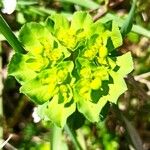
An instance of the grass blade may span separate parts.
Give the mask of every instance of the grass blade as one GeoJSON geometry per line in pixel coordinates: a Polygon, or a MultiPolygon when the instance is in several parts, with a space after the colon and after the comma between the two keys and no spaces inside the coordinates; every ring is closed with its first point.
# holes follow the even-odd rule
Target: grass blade
{"type": "Polygon", "coordinates": [[[93,1],[87,0],[59,0],[62,2],[66,3],[70,3],[78,5],[89,9],[96,9],[100,7],[101,6],[93,1]]]}
{"type": "MultiPolygon", "coordinates": [[[[118,22],[119,27],[122,27],[123,23],[124,23],[125,19],[123,19],[114,14],[109,13],[107,14],[101,18],[101,22],[105,23],[106,22],[110,21],[111,20],[116,20],[117,24],[118,22]]],[[[144,36],[148,38],[150,38],[150,31],[139,25],[137,25],[133,24],[133,26],[131,30],[132,31],[140,35],[144,36]]]]}
{"type": "Polygon", "coordinates": [[[136,0],[133,0],[133,3],[130,11],[128,16],[123,24],[121,28],[121,33],[123,37],[126,35],[131,31],[133,23],[133,19],[136,7],[136,0]]]}
{"type": "Polygon", "coordinates": [[[10,28],[1,15],[0,16],[0,33],[2,33],[7,40],[8,42],[13,48],[16,52],[22,52],[23,53],[25,51],[21,45],[21,44],[13,33],[10,28]]]}
{"type": "Polygon", "coordinates": [[[67,125],[66,124],[65,129],[66,131],[70,137],[75,146],[76,149],[79,150],[83,150],[79,142],[78,141],[74,130],[73,130],[67,125]]]}
{"type": "Polygon", "coordinates": [[[124,122],[125,123],[127,132],[133,145],[136,150],[143,150],[141,138],[140,137],[136,130],[127,118],[121,114],[122,119],[124,122]]]}
{"type": "Polygon", "coordinates": [[[22,7],[22,5],[27,6],[38,4],[38,2],[36,1],[19,1],[18,0],[17,5],[21,5],[22,7]]]}

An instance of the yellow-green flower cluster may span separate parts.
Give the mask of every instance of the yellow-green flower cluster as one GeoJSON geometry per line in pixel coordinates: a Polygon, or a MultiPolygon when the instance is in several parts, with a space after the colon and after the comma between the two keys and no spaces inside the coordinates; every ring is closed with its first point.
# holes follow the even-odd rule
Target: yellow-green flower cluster
{"type": "Polygon", "coordinates": [[[117,47],[121,46],[122,42],[122,38],[118,27],[114,21],[110,21],[111,26],[101,22],[100,20],[94,23],[91,17],[88,13],[79,11],[74,14],[70,23],[64,16],[57,14],[53,15],[47,19],[44,25],[37,23],[28,23],[21,28],[19,38],[20,41],[26,50],[26,53],[16,52],[10,62],[8,70],[9,74],[15,77],[21,85],[20,91],[29,97],[34,102],[38,105],[38,112],[41,117],[46,120],[50,120],[59,126],[63,127],[68,117],[77,110],[85,116],[89,120],[93,122],[99,121],[99,114],[104,105],[109,101],[115,103],[120,95],[126,90],[126,85],[123,78],[132,70],[132,59],[130,53],[120,56],[114,56],[114,52],[117,47]],[[124,60],[129,61],[125,64],[124,60]]]}

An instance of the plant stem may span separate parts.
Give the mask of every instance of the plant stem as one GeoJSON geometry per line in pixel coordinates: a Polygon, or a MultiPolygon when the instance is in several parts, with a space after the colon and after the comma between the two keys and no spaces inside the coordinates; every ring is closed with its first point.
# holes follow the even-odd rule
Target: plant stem
{"type": "Polygon", "coordinates": [[[24,109],[27,105],[29,101],[27,99],[25,96],[20,94],[19,98],[18,99],[19,102],[18,105],[15,110],[12,116],[14,117],[11,117],[8,121],[9,126],[7,127],[12,128],[16,125],[16,122],[17,124],[19,120],[24,109]]]}
{"type": "Polygon", "coordinates": [[[62,129],[58,127],[55,125],[54,124],[51,131],[52,131],[50,142],[51,142],[51,148],[49,149],[54,150],[60,150],[62,141],[61,142],[62,134],[62,129]]]}
{"type": "Polygon", "coordinates": [[[83,150],[81,146],[76,137],[75,133],[74,129],[73,131],[66,123],[65,129],[72,140],[77,150],[83,150]]]}
{"type": "Polygon", "coordinates": [[[9,43],[13,48],[16,52],[24,53],[25,51],[23,47],[22,48],[21,44],[13,33],[12,31],[2,16],[0,14],[0,32],[2,33],[9,43]]]}

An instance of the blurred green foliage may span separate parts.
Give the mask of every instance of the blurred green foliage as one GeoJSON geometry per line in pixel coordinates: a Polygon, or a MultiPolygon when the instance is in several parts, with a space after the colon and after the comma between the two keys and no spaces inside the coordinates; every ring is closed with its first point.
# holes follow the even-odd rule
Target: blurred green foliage
{"type": "MultiPolygon", "coordinates": [[[[149,99],[150,91],[150,74],[149,76],[150,68],[150,0],[138,0],[135,16],[133,19],[134,25],[134,31],[130,32],[124,40],[124,45],[117,50],[122,53],[129,51],[131,51],[134,59],[134,64],[135,68],[132,74],[137,81],[136,82],[131,79],[127,78],[128,90],[125,94],[121,96],[118,103],[121,111],[131,122],[141,137],[143,144],[143,149],[146,150],[150,149],[150,134],[149,136],[150,128],[150,97],[149,99]]],[[[6,78],[6,66],[8,63],[12,50],[1,34],[0,38],[2,45],[2,52],[1,54],[3,66],[2,67],[4,88],[3,91],[3,102],[4,114],[3,121],[4,139],[6,139],[10,133],[15,134],[9,142],[10,144],[18,149],[45,150],[50,150],[50,142],[52,131],[51,125],[44,122],[41,122],[37,124],[33,122],[32,114],[34,105],[28,102],[27,98],[18,94],[20,85],[16,82],[14,78],[6,78]]],[[[113,0],[85,0],[85,2],[81,1],[61,0],[33,0],[18,0],[17,7],[14,13],[10,15],[8,15],[1,13],[8,23],[13,31],[17,32],[23,24],[30,21],[41,22],[45,20],[48,16],[57,12],[64,14],[67,18],[71,19],[73,12],[80,10],[85,10],[90,12],[92,16],[100,14],[100,17],[105,17],[109,14],[116,16],[121,16],[121,19],[125,18],[131,6],[131,0],[121,0],[117,1],[113,0]],[[106,8],[106,12],[100,13],[100,9],[102,6],[106,8]]],[[[104,122],[100,123],[97,125],[89,123],[87,120],[83,121],[81,115],[81,120],[85,123],[81,128],[77,130],[77,137],[83,148],[90,150],[126,150],[131,149],[131,140],[130,140],[123,122],[111,105],[110,109],[107,113],[107,117],[104,122]]],[[[67,143],[67,147],[63,146],[67,149],[71,150],[75,148],[71,140],[65,130],[63,130],[61,139],[63,143],[67,143]]],[[[2,7],[2,1],[0,1],[0,10],[2,7]]],[[[78,128],[78,120],[75,124],[78,128]]],[[[70,126],[75,127],[73,122],[70,126]]],[[[121,24],[121,20],[117,21],[121,24]]]]}

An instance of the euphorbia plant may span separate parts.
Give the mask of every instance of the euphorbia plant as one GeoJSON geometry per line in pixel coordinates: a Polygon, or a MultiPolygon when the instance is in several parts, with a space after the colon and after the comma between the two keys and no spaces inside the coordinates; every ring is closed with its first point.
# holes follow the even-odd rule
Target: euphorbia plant
{"type": "Polygon", "coordinates": [[[133,68],[132,58],[130,52],[119,56],[116,49],[122,45],[122,36],[116,21],[110,21],[106,23],[102,23],[100,20],[93,22],[91,17],[88,13],[79,11],[74,14],[70,23],[66,18],[60,14],[53,15],[47,19],[45,23],[34,23],[34,22],[25,24],[20,30],[19,39],[26,51],[24,53],[21,51],[16,51],[12,58],[8,67],[8,73],[16,78],[21,85],[20,92],[28,96],[38,107],[38,113],[40,117],[46,120],[50,120],[58,126],[62,127],[65,125],[67,118],[77,110],[85,116],[90,122],[98,122],[100,117],[100,112],[107,102],[116,103],[119,96],[127,90],[124,78],[127,74],[131,72],[133,68]]]}

